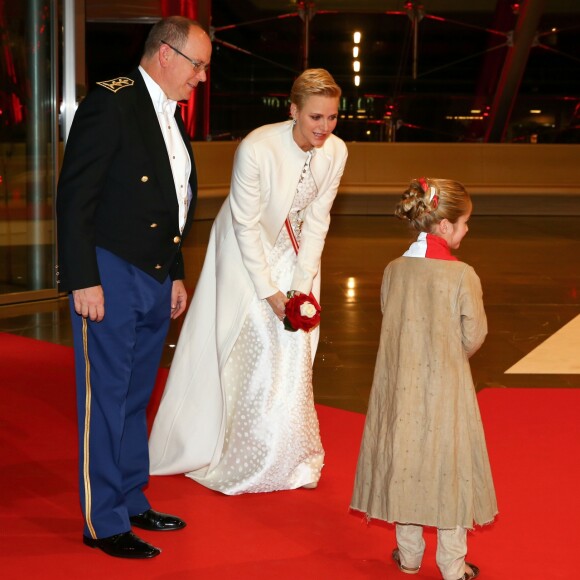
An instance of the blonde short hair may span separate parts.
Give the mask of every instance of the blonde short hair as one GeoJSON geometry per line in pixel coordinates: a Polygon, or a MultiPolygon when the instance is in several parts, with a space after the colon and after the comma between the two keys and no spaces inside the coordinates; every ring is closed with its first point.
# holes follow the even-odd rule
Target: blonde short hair
{"type": "Polygon", "coordinates": [[[430,233],[435,226],[445,218],[453,224],[462,216],[470,212],[472,207],[472,201],[464,186],[460,183],[452,180],[433,178],[420,178],[413,180],[403,194],[395,209],[395,217],[408,221],[412,228],[420,232],[430,233]]]}
{"type": "Polygon", "coordinates": [[[308,98],[312,96],[322,96],[339,98],[342,92],[341,89],[327,70],[319,68],[306,69],[293,83],[290,95],[290,101],[298,107],[298,109],[302,109],[308,98]]]}

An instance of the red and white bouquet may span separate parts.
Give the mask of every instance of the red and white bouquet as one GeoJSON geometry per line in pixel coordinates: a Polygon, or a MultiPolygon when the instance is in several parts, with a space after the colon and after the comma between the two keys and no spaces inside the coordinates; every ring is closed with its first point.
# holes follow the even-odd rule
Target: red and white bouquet
{"type": "Polygon", "coordinates": [[[285,306],[285,317],[283,322],[286,330],[293,332],[300,330],[309,332],[317,326],[320,322],[320,316],[321,308],[316,299],[312,293],[308,295],[295,293],[294,291],[290,291],[286,294],[289,299],[285,306]]]}

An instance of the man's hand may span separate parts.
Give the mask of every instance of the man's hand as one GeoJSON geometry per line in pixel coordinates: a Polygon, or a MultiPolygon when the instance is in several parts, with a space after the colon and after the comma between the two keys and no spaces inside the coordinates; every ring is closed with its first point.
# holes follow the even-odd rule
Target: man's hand
{"type": "Polygon", "coordinates": [[[75,290],[72,291],[75,309],[76,313],[95,322],[99,322],[103,320],[105,313],[104,303],[105,303],[103,290],[101,285],[75,290]]]}
{"type": "Polygon", "coordinates": [[[187,293],[184,285],[182,280],[174,280],[172,285],[171,306],[171,318],[176,319],[185,311],[187,303],[187,293]]]}

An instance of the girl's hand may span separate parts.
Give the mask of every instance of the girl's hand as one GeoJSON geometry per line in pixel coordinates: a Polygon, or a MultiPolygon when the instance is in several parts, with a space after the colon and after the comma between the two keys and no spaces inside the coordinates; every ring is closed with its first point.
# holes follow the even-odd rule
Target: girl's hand
{"type": "Polygon", "coordinates": [[[285,315],[285,305],[288,301],[288,299],[281,291],[277,291],[276,293],[266,298],[268,303],[277,317],[283,322],[285,315]]]}

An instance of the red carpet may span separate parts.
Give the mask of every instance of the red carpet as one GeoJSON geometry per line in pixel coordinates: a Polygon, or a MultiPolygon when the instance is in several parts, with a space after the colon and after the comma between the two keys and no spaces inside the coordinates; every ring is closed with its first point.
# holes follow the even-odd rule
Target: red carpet
{"type": "MultiPolygon", "coordinates": [[[[319,489],[232,497],[217,495],[180,476],[152,478],[148,495],[156,508],[183,516],[189,522],[185,531],[167,534],[139,533],[163,549],[163,555],[151,561],[130,561],[115,559],[81,545],[82,524],[77,500],[76,445],[72,350],[64,347],[0,333],[0,493],[1,577],[9,579],[96,578],[199,579],[365,579],[405,578],[388,559],[395,540],[393,527],[379,523],[365,524],[360,515],[347,512],[364,416],[319,406],[322,437],[328,454],[319,489]]],[[[577,567],[575,560],[578,543],[580,452],[580,390],[485,390],[479,396],[501,513],[494,524],[469,535],[469,559],[482,567],[481,579],[503,580],[513,578],[552,580],[569,578],[577,567]]],[[[427,533],[428,550],[418,578],[439,579],[434,562],[435,535],[427,533]]]]}

